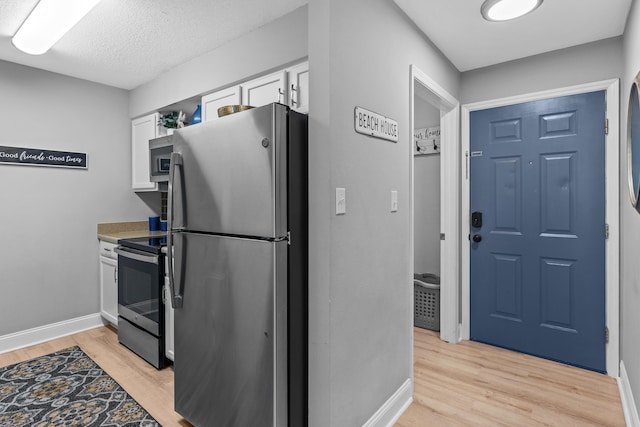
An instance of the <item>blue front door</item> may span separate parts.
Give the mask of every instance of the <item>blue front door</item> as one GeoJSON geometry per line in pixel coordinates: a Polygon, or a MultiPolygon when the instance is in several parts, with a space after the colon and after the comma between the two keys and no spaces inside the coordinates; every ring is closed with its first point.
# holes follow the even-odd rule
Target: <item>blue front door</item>
{"type": "Polygon", "coordinates": [[[471,279],[471,339],[601,372],[605,372],[605,107],[605,92],[593,92],[472,112],[470,116],[470,143],[471,279]]]}

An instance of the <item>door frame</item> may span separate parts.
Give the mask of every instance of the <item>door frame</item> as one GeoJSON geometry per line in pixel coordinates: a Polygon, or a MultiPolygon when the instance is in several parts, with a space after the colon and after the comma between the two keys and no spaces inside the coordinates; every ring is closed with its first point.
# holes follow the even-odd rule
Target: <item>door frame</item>
{"type": "MultiPolygon", "coordinates": [[[[440,225],[441,238],[440,249],[440,274],[441,278],[440,299],[440,339],[450,342],[459,342],[459,252],[459,211],[459,128],[460,122],[459,101],[451,95],[434,80],[423,72],[415,64],[410,65],[410,115],[409,119],[411,132],[409,136],[410,200],[410,241],[409,266],[410,278],[414,276],[414,167],[413,130],[415,126],[415,113],[414,98],[416,93],[415,87],[418,83],[425,88],[427,101],[440,111],[441,141],[440,163],[441,167],[440,192],[440,210],[441,214],[440,225]]],[[[410,304],[410,325],[413,325],[413,312],[414,302],[413,281],[411,281],[410,304]]],[[[411,366],[413,366],[413,333],[411,335],[411,366]]]]}
{"type": "MultiPolygon", "coordinates": [[[[469,153],[470,141],[470,113],[474,111],[564,96],[604,90],[606,94],[606,113],[609,124],[608,134],[605,135],[605,220],[609,227],[609,237],[605,239],[606,323],[609,333],[609,339],[606,345],[606,368],[608,376],[619,377],[619,241],[619,149],[619,79],[612,79],[590,83],[461,105],[461,123],[461,161],[462,167],[460,172],[461,188],[460,251],[461,263],[461,313],[460,338],[466,340],[470,339],[470,242],[468,238],[470,231],[469,221],[470,209],[469,153]]],[[[450,310],[449,306],[444,310],[450,310]]]]}

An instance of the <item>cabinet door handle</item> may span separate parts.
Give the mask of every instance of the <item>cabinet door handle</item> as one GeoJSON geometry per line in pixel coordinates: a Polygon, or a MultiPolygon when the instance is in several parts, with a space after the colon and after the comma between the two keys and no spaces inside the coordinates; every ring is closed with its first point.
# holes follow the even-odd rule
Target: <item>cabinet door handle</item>
{"type": "Polygon", "coordinates": [[[278,88],[278,102],[280,103],[282,102],[282,98],[284,95],[284,93],[281,88],[278,88]]]}
{"type": "Polygon", "coordinates": [[[117,268],[118,267],[114,268],[114,281],[116,284],[118,279],[117,276],[117,268]]]}
{"type": "Polygon", "coordinates": [[[297,95],[297,91],[294,84],[292,84],[291,87],[291,106],[295,106],[297,103],[295,99],[294,100],[294,95],[298,96],[297,95]]]}

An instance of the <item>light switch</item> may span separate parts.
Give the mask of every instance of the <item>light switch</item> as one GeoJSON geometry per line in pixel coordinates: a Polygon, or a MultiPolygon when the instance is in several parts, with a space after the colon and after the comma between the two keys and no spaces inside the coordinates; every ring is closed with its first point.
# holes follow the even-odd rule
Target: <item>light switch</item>
{"type": "Polygon", "coordinates": [[[346,213],[346,192],[345,188],[336,188],[336,194],[335,198],[336,208],[336,215],[342,215],[346,213]]]}
{"type": "Polygon", "coordinates": [[[398,210],[398,191],[396,190],[392,190],[391,193],[391,212],[397,212],[398,210]]]}

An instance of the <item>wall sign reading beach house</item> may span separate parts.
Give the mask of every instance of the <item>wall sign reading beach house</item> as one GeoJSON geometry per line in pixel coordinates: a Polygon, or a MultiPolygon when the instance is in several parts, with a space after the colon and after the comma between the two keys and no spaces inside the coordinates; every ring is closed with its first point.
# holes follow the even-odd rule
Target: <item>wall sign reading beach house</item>
{"type": "Polygon", "coordinates": [[[83,153],[69,152],[17,147],[0,146],[0,164],[34,165],[38,166],[59,167],[64,167],[82,169],[87,169],[87,154],[83,153]]]}
{"type": "Polygon", "coordinates": [[[394,142],[398,142],[398,123],[394,120],[360,107],[356,106],[354,112],[354,123],[355,131],[359,133],[387,140],[394,142]]]}

